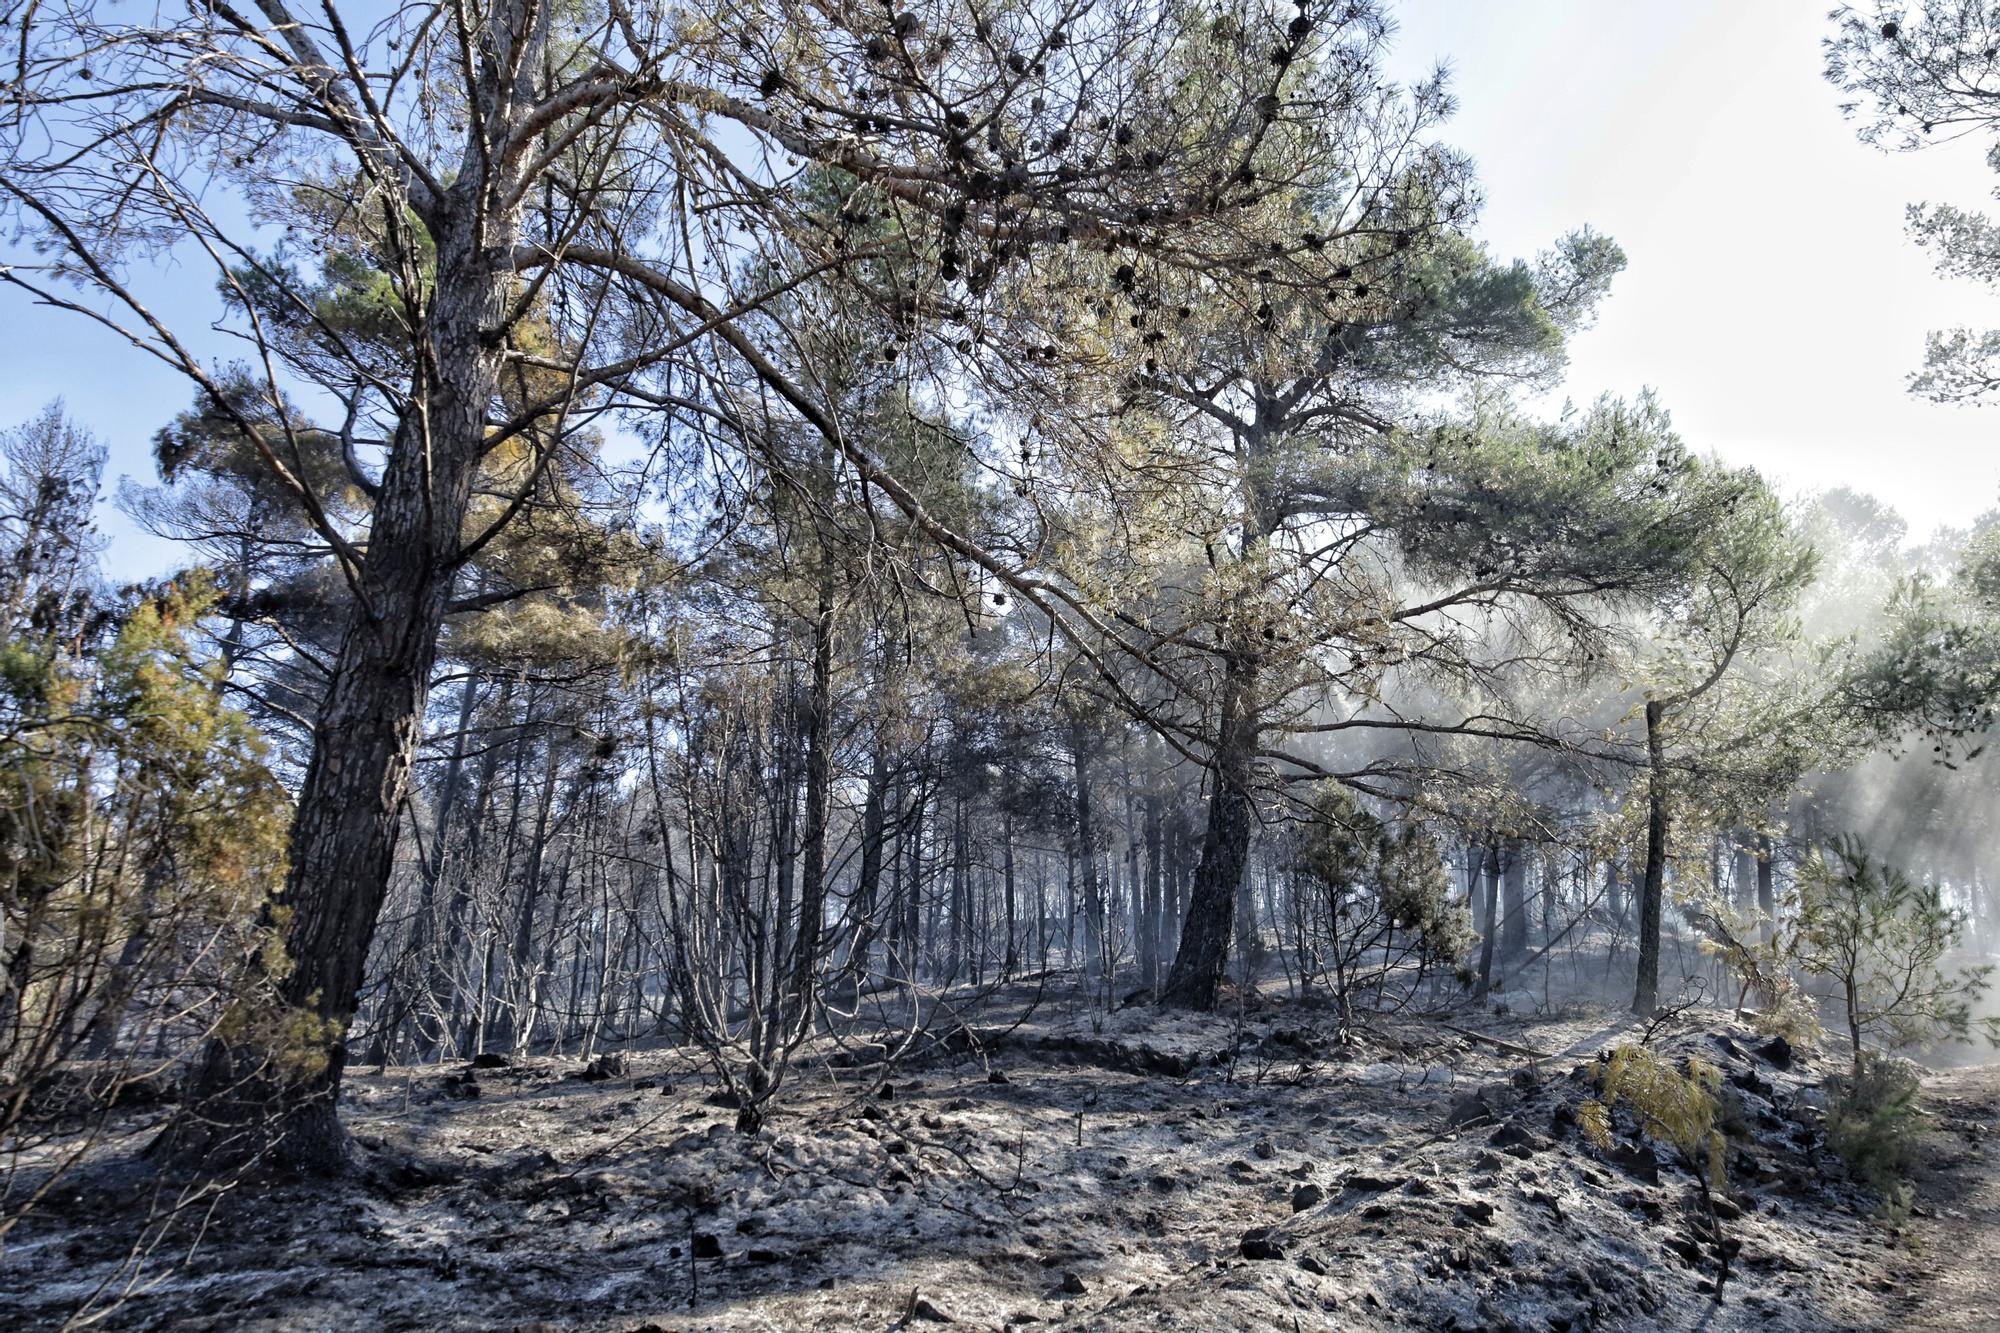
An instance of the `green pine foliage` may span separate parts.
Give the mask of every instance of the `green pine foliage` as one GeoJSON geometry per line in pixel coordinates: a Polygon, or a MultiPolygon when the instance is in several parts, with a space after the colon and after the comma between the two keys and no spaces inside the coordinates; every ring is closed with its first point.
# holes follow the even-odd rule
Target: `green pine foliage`
{"type": "Polygon", "coordinates": [[[1602,1148],[1611,1144],[1612,1112],[1622,1105],[1635,1120],[1641,1134],[1668,1147],[1697,1184],[1706,1224],[1705,1240],[1711,1242],[1718,1264],[1714,1295],[1719,1304],[1730,1273],[1728,1247],[1723,1243],[1713,1195],[1727,1188],[1721,1072],[1713,1065],[1694,1056],[1678,1066],[1640,1045],[1628,1043],[1615,1048],[1595,1070],[1600,1095],[1583,1103],[1578,1118],[1586,1136],[1602,1148]]]}
{"type": "Polygon", "coordinates": [[[1899,1048],[1980,1035],[2000,1045],[2000,1019],[1975,1017],[1974,1005],[1990,986],[1991,964],[1959,965],[1952,958],[1965,925],[1963,913],[1947,904],[1938,885],[1917,880],[1872,854],[1861,839],[1846,836],[1806,861],[1800,874],[1793,951],[1799,969],[1829,985],[1850,1037],[1854,1077],[1861,1076],[1865,1042],[1873,1040],[1899,1048]]]}
{"type": "Polygon", "coordinates": [[[1914,1162],[1916,1138],[1925,1120],[1919,1105],[1920,1082],[1917,1070],[1907,1062],[1875,1052],[1865,1052],[1853,1070],[1828,1079],[1830,1103],[1826,1113],[1826,1141],[1853,1178],[1879,1197],[1886,1215],[1894,1220],[1908,1213],[1913,1193],[1909,1178],[1914,1162]]]}
{"type": "MultiPolygon", "coordinates": [[[[9,1155],[32,1149],[51,1114],[108,1109],[128,1081],[160,1077],[210,1031],[285,1023],[262,989],[286,968],[274,916],[263,910],[282,877],[291,800],[269,768],[266,743],[223,693],[221,669],[203,644],[198,627],[217,595],[203,576],[112,597],[96,585],[90,519],[101,457],[53,412],[2,439],[6,475],[0,475],[0,553],[15,581],[0,627],[0,1139],[9,1155]],[[51,1080],[80,1059],[84,1097],[51,1097],[51,1080]]],[[[0,1202],[0,1235],[19,1217],[19,1196],[0,1202]]]]}

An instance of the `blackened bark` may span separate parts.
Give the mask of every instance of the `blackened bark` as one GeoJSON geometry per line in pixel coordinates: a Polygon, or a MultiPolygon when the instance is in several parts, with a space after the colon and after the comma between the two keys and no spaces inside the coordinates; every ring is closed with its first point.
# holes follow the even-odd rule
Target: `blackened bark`
{"type": "Polygon", "coordinates": [[[1161,951],[1164,874],[1163,865],[1163,826],[1155,741],[1148,748],[1148,770],[1143,805],[1144,833],[1146,864],[1139,945],[1141,956],[1142,982],[1150,993],[1158,990],[1161,951]]]}
{"type": "Polygon", "coordinates": [[[1648,760],[1648,822],[1644,877],[1640,901],[1639,950],[1633,1011],[1641,1015],[1651,1015],[1658,1005],[1658,971],[1667,833],[1665,753],[1662,729],[1664,706],[1659,700],[1648,700],[1645,711],[1648,760]]]}
{"type": "Polygon", "coordinates": [[[1016,890],[1016,869],[1012,812],[1008,811],[1003,818],[1001,838],[1003,900],[1005,943],[1001,972],[1002,981],[1010,980],[1019,968],[1016,890]]]}
{"type": "Polygon", "coordinates": [[[811,637],[813,656],[805,722],[806,766],[801,858],[800,914],[791,971],[788,1021],[795,1036],[809,1029],[814,1017],[816,980],[826,913],[826,858],[831,799],[833,732],[832,664],[835,623],[835,595],[831,564],[823,552],[811,637]]]}
{"type": "Polygon", "coordinates": [[[1225,663],[1225,682],[1217,746],[1212,770],[1208,822],[1175,957],[1162,997],[1162,1003],[1203,1011],[1214,1009],[1226,971],[1237,897],[1241,887],[1254,817],[1252,783],[1259,731],[1253,696],[1256,679],[1255,660],[1246,653],[1231,653],[1225,663]]]}
{"type": "Polygon", "coordinates": [[[1760,914],[1760,939],[1766,943],[1773,937],[1776,927],[1776,907],[1773,877],[1774,872],[1772,843],[1768,833],[1758,833],[1757,840],[1755,876],[1757,908],[1760,914]]]}
{"type": "Polygon", "coordinates": [[[1169,825],[1168,848],[1167,896],[1163,904],[1162,939],[1161,955],[1163,962],[1170,953],[1178,952],[1191,877],[1188,871],[1193,845],[1191,823],[1184,804],[1177,802],[1169,825]]]}
{"type": "Polygon", "coordinates": [[[1087,730],[1081,713],[1072,713],[1070,730],[1076,809],[1076,853],[1080,871],[1085,921],[1085,947],[1084,974],[1095,978],[1100,972],[1106,932],[1105,912],[1096,859],[1096,836],[1088,766],[1089,746],[1087,730]]]}
{"type": "Polygon", "coordinates": [[[912,983],[916,982],[921,961],[918,947],[923,881],[923,834],[928,792],[920,779],[913,790],[907,844],[907,870],[899,909],[900,952],[897,959],[900,978],[912,983]]]}
{"type": "Polygon", "coordinates": [[[949,986],[958,980],[964,963],[964,952],[970,942],[969,921],[969,866],[970,858],[969,829],[964,788],[964,772],[961,764],[953,797],[950,896],[947,904],[950,918],[947,937],[944,983],[949,986]]]}
{"type": "MultiPolygon", "coordinates": [[[[1199,861],[1180,928],[1180,940],[1161,1001],[1170,1005],[1204,1011],[1215,1008],[1228,964],[1229,938],[1245,870],[1255,814],[1254,777],[1261,737],[1259,629],[1267,638],[1275,632],[1271,624],[1258,624],[1263,614],[1254,595],[1236,599],[1220,625],[1222,679],[1215,744],[1210,763],[1209,812],[1199,861]]],[[[1257,404],[1257,426],[1238,441],[1244,526],[1243,559],[1252,560],[1267,547],[1280,522],[1280,509],[1270,491],[1272,480],[1267,450],[1275,438],[1271,424],[1289,410],[1260,391],[1257,404]]]]}
{"type": "Polygon", "coordinates": [[[1485,884],[1481,930],[1482,941],[1477,985],[1475,995],[1483,999],[1491,990],[1495,949],[1498,933],[1498,907],[1502,869],[1500,843],[1495,839],[1485,847],[1483,880],[1485,884]]]}
{"type": "Polygon", "coordinates": [[[856,924],[844,971],[843,988],[864,985],[869,969],[869,961],[878,931],[877,920],[887,819],[886,800],[889,770],[885,745],[878,739],[873,750],[864,800],[860,832],[860,856],[855,888],[856,924]]]}

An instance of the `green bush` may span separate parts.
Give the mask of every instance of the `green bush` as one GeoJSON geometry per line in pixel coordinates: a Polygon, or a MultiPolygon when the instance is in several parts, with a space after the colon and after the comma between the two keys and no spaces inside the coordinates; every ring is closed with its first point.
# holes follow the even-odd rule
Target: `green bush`
{"type": "Polygon", "coordinates": [[[1885,1211],[1895,1217],[1907,1212],[1910,1201],[1909,1173],[1913,1164],[1916,1138],[1925,1118],[1918,1106],[1919,1078],[1914,1068],[1904,1061],[1866,1051],[1857,1069],[1829,1078],[1827,1086],[1831,1097],[1826,1124],[1828,1144],[1854,1179],[1881,1197],[1885,1211]]]}

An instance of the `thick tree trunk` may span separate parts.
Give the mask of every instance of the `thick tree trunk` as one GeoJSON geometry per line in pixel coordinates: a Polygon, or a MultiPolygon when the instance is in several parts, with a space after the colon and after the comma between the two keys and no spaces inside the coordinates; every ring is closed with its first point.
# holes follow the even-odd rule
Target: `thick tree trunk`
{"type": "Polygon", "coordinates": [[[1648,762],[1648,821],[1644,876],[1639,907],[1639,947],[1633,1012],[1650,1016],[1658,1005],[1658,971],[1668,823],[1666,805],[1665,751],[1662,730],[1664,708],[1659,700],[1649,700],[1645,710],[1648,762]]]}
{"type": "MultiPolygon", "coordinates": [[[[1204,1011],[1214,1009],[1228,964],[1229,937],[1245,870],[1255,814],[1254,777],[1261,737],[1259,629],[1267,638],[1275,632],[1255,595],[1236,599],[1220,624],[1222,687],[1210,773],[1209,812],[1199,861],[1180,928],[1180,939],[1161,1002],[1204,1011]]],[[[1257,396],[1257,425],[1239,443],[1240,488],[1243,505],[1243,560],[1252,561],[1267,547],[1282,518],[1270,492],[1268,450],[1273,440],[1265,423],[1287,411],[1260,391],[1257,396]]]]}
{"type": "Polygon", "coordinates": [[[1254,698],[1256,667],[1253,657],[1233,652],[1227,660],[1219,732],[1212,773],[1208,822],[1174,961],[1162,997],[1162,1003],[1203,1011],[1214,1009],[1227,968],[1230,939],[1251,836],[1254,808],[1252,784],[1259,734],[1254,698]]]}
{"type": "Polygon", "coordinates": [[[437,641],[453,591],[464,524],[502,361],[511,271],[515,226],[484,212],[485,183],[474,170],[455,184],[446,201],[448,224],[438,229],[436,271],[425,334],[429,359],[417,369],[417,402],[399,422],[374,504],[358,599],[340,642],[290,831],[287,880],[273,921],[282,923],[290,967],[276,985],[279,1002],[313,1021],[309,1032],[292,1023],[288,1037],[213,1048],[191,1087],[200,1148],[236,1153],[267,1150],[284,1165],[307,1171],[343,1171],[349,1147],[335,1109],[347,1056],[345,1035],[356,1008],[367,954],[392,869],[437,641]]]}

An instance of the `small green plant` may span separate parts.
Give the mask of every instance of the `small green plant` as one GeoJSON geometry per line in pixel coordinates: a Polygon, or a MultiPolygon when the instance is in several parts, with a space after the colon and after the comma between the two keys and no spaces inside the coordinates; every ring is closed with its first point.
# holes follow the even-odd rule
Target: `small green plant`
{"type": "Polygon", "coordinates": [[[1913,1196],[1909,1180],[1917,1136],[1925,1118],[1918,1104],[1920,1083],[1916,1070],[1905,1061],[1867,1051],[1856,1070],[1830,1078],[1827,1085],[1831,1098],[1826,1120],[1827,1144],[1841,1160],[1852,1177],[1880,1197],[1885,1214],[1894,1221],[1907,1214],[1913,1196]]]}
{"type": "Polygon", "coordinates": [[[1641,1046],[1628,1043],[1613,1050],[1596,1071],[1600,1095],[1583,1103],[1577,1118],[1585,1134],[1602,1149],[1611,1145],[1611,1112],[1621,1104],[1634,1116],[1642,1135],[1667,1146],[1696,1182],[1706,1228],[1698,1228],[1698,1237],[1711,1243],[1718,1260],[1714,1297],[1720,1303],[1730,1274],[1729,1257],[1714,1204],[1714,1193],[1727,1187],[1724,1163],[1725,1137],[1718,1123],[1722,1109],[1720,1072],[1713,1065],[1691,1056],[1682,1069],[1641,1046]]]}
{"type": "Polygon", "coordinates": [[[1793,952],[1802,971],[1833,983],[1851,1041],[1853,1078],[1860,1080],[1866,1039],[1904,1046],[1945,1039],[1967,1039],[1975,1030],[2000,1045],[2000,1019],[1973,1019],[1973,1004],[1990,985],[1992,965],[1952,968],[1945,963],[1963,931],[1963,915],[1945,904],[1937,885],[1912,881],[1908,875],[1872,856],[1860,840],[1850,837],[1835,841],[1827,853],[1811,857],[1801,872],[1793,952]]]}

